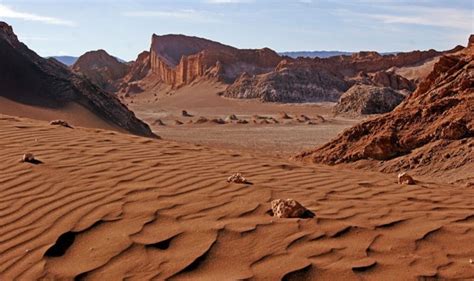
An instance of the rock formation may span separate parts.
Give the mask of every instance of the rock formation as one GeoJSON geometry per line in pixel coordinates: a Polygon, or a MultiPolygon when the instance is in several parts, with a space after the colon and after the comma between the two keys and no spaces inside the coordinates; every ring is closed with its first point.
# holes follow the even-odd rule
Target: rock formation
{"type": "MultiPolygon", "coordinates": [[[[474,154],[472,150],[474,130],[474,46],[471,39],[467,48],[455,54],[444,56],[435,65],[433,70],[425,80],[421,82],[416,91],[407,98],[393,111],[379,117],[365,121],[341,133],[337,138],[323,146],[311,151],[300,154],[298,158],[311,160],[315,162],[334,164],[357,161],[362,159],[391,160],[383,162],[382,171],[395,171],[408,168],[412,169],[447,163],[442,169],[452,169],[465,165],[474,163],[474,154]]],[[[433,172],[427,167],[425,172],[433,172]]]]}
{"type": "Polygon", "coordinates": [[[105,50],[97,50],[88,52],[79,57],[72,67],[72,70],[83,75],[106,91],[113,92],[117,91],[118,85],[118,81],[126,75],[129,71],[129,65],[121,62],[116,58],[110,55],[105,50]]]}
{"type": "Polygon", "coordinates": [[[154,136],[147,124],[137,119],[133,113],[114,96],[102,90],[88,80],[71,72],[67,67],[53,59],[45,59],[28,49],[26,45],[19,42],[11,27],[4,22],[0,22],[0,96],[16,102],[31,105],[58,109],[63,108],[69,104],[74,103],[83,107],[99,118],[114,126],[135,134],[146,136],[154,136]]]}
{"type": "Polygon", "coordinates": [[[273,216],[280,218],[300,218],[304,216],[304,215],[307,211],[307,209],[300,204],[300,203],[295,200],[291,199],[278,199],[273,201],[272,200],[271,205],[273,216]]]}
{"type": "Polygon", "coordinates": [[[334,108],[336,114],[358,115],[377,114],[384,113],[392,111],[396,106],[402,102],[405,97],[401,94],[387,87],[381,87],[366,85],[354,85],[342,95],[340,99],[334,108]]]}
{"type": "Polygon", "coordinates": [[[198,78],[203,77],[215,78],[220,81],[231,82],[243,72],[249,72],[253,74],[268,72],[278,64],[281,59],[279,55],[270,49],[248,50],[243,50],[221,44],[216,42],[201,38],[181,35],[170,35],[158,36],[153,34],[150,55],[151,72],[155,74],[165,83],[174,87],[179,87],[190,83],[198,78]]]}
{"type": "Polygon", "coordinates": [[[342,93],[349,88],[348,83],[339,75],[317,65],[306,59],[298,60],[285,60],[280,63],[274,71],[260,75],[251,75],[247,73],[242,74],[234,83],[227,88],[223,95],[226,97],[245,99],[258,99],[269,102],[306,102],[337,101],[342,93]]]}

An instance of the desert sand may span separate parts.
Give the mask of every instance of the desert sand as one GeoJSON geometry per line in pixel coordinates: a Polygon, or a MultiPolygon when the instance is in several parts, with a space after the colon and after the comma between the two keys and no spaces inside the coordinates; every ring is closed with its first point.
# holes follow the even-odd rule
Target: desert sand
{"type": "Polygon", "coordinates": [[[52,126],[46,122],[0,115],[0,147],[2,152],[0,166],[0,280],[70,279],[85,280],[164,280],[230,280],[245,279],[268,280],[365,280],[474,279],[474,266],[468,261],[473,258],[474,222],[474,188],[436,183],[433,179],[417,178],[417,185],[398,185],[396,175],[293,162],[281,158],[146,138],[106,130],[52,126]],[[270,201],[279,198],[293,198],[317,215],[312,219],[280,219],[269,216],[270,201]],[[227,183],[227,176],[240,171],[252,184],[227,183]],[[22,154],[32,152],[41,164],[20,163],[22,154]]]}
{"type": "Polygon", "coordinates": [[[306,149],[312,149],[315,145],[324,144],[336,136],[339,132],[359,122],[360,118],[335,117],[332,111],[333,103],[306,103],[300,104],[263,103],[258,100],[240,100],[224,98],[218,95],[226,88],[225,84],[207,81],[199,81],[192,85],[175,90],[166,87],[162,87],[152,92],[146,92],[134,95],[124,100],[140,119],[148,123],[157,134],[166,139],[187,143],[192,143],[221,148],[238,150],[260,155],[283,156],[289,157],[306,149]],[[238,119],[248,121],[248,124],[216,124],[212,122],[208,122],[201,124],[188,124],[202,117],[209,119],[220,118],[224,120],[233,113],[238,119]],[[262,117],[273,118],[277,120],[279,124],[253,124],[256,115],[262,117]],[[297,120],[301,114],[314,119],[310,125],[297,120]],[[279,116],[283,113],[287,113],[292,119],[283,119],[279,116]],[[182,110],[186,110],[191,116],[187,117],[182,117],[182,110]],[[318,116],[324,117],[324,122],[317,121],[318,116]],[[161,120],[165,126],[156,123],[157,119],[161,120]],[[183,125],[175,125],[176,120],[181,121],[183,125]]]}

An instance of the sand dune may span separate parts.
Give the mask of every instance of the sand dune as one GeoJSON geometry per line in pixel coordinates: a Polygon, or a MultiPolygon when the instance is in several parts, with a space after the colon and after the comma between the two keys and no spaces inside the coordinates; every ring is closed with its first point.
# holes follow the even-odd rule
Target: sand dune
{"type": "Polygon", "coordinates": [[[85,280],[164,280],[233,280],[242,279],[265,280],[367,280],[474,279],[474,266],[468,262],[474,255],[474,204],[474,189],[430,182],[424,180],[413,186],[396,185],[396,175],[375,173],[315,165],[305,166],[277,158],[263,157],[187,144],[143,138],[104,130],[50,126],[45,122],[0,115],[0,280],[70,279],[85,280]],[[277,219],[268,215],[269,201],[278,198],[294,198],[317,215],[311,219],[277,219]],[[234,184],[226,182],[226,177],[238,170],[254,184],[234,184]],[[21,154],[31,151],[43,164],[20,163],[21,154]]]}

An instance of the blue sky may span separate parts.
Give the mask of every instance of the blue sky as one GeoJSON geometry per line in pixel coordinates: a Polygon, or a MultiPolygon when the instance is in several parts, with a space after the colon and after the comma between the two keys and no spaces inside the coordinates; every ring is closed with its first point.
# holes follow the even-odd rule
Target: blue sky
{"type": "Polygon", "coordinates": [[[342,50],[346,51],[375,50],[380,52],[435,48],[439,50],[451,48],[458,44],[465,45],[469,34],[474,33],[474,0],[253,0],[154,0],[82,0],[0,0],[0,19],[12,25],[19,38],[40,55],[79,55],[87,51],[101,48],[116,56],[128,60],[135,59],[138,53],[149,48],[151,35],[158,34],[178,33],[203,37],[241,48],[254,48],[269,47],[278,51],[315,50],[342,50]]]}

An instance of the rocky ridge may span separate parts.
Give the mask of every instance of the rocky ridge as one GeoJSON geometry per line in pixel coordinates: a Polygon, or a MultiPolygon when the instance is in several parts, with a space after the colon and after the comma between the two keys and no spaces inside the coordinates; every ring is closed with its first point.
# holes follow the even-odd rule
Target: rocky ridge
{"type": "Polygon", "coordinates": [[[134,114],[114,96],[104,91],[87,79],[73,73],[65,66],[54,59],[45,59],[39,56],[18,40],[11,26],[3,22],[0,22],[0,74],[0,95],[10,100],[30,105],[43,107],[56,108],[64,107],[69,103],[76,103],[82,106],[103,120],[107,122],[134,134],[151,137],[155,136],[151,131],[148,125],[136,118],[134,114]]]}

